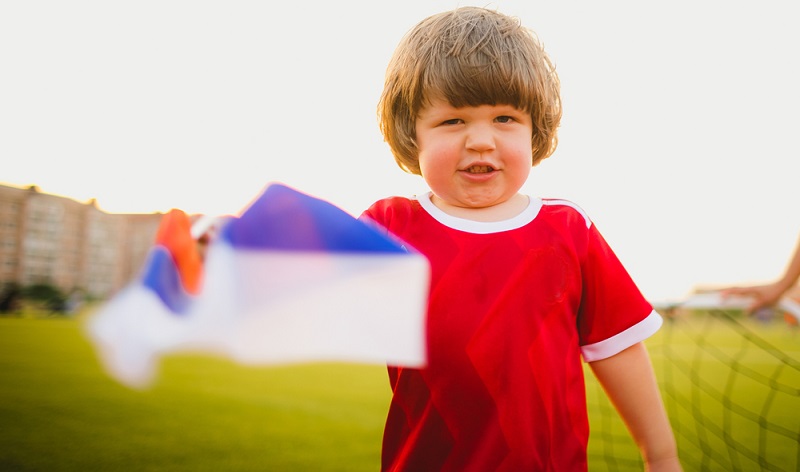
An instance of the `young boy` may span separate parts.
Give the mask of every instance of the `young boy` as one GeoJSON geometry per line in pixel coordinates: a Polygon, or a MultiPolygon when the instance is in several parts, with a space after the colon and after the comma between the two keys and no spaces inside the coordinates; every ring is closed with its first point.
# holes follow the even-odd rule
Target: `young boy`
{"type": "Polygon", "coordinates": [[[510,17],[485,9],[468,7],[428,17],[411,30],[401,42],[389,64],[379,109],[382,132],[402,170],[423,176],[431,192],[411,199],[395,197],[379,201],[363,214],[429,258],[432,270],[428,325],[428,365],[422,369],[389,367],[393,396],[383,437],[382,469],[388,471],[574,471],[587,469],[586,450],[589,432],[581,357],[590,364],[639,446],[648,470],[680,470],[674,439],[642,341],[659,329],[662,320],[647,302],[593,224],[580,208],[567,201],[538,199],[518,193],[533,166],[553,153],[561,115],[560,86],[554,68],[535,36],[510,17]]]}

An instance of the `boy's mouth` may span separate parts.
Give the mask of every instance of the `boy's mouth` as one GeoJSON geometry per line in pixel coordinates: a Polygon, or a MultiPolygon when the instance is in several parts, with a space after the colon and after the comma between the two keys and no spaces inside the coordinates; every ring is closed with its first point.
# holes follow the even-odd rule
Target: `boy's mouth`
{"type": "Polygon", "coordinates": [[[468,167],[466,170],[468,173],[473,174],[488,173],[494,171],[494,168],[490,166],[482,165],[473,165],[475,166],[468,167]]]}

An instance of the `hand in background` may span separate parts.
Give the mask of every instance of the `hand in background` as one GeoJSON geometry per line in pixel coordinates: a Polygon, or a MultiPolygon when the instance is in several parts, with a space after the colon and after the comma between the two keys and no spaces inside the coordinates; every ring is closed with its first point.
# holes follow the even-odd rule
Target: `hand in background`
{"type": "Polygon", "coordinates": [[[749,313],[753,313],[761,309],[775,305],[788,288],[780,282],[775,282],[770,284],[742,287],[733,287],[722,290],[723,299],[727,297],[736,296],[740,296],[752,298],[752,302],[748,305],[746,309],[749,313]]]}
{"type": "Polygon", "coordinates": [[[756,312],[760,309],[769,307],[777,303],[786,292],[795,285],[800,277],[800,238],[797,245],[782,276],[775,282],[768,284],[743,287],[734,287],[722,290],[722,298],[732,296],[743,296],[753,298],[753,301],[747,309],[750,313],[756,312]]]}

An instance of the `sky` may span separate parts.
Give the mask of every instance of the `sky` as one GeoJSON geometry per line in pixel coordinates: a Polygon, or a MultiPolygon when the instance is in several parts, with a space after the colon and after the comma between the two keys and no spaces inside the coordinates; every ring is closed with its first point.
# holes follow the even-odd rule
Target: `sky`
{"type": "Polygon", "coordinates": [[[535,167],[523,190],[533,196],[570,199],[585,209],[649,299],[656,302],[681,299],[698,286],[722,286],[766,282],[781,275],[800,235],[799,179],[800,33],[791,1],[742,2],[677,0],[669,2],[602,1],[590,2],[408,0],[387,2],[150,1],[116,2],[77,1],[0,2],[0,183],[22,186],[37,185],[42,191],[85,201],[95,198],[104,211],[147,213],[179,208],[189,213],[236,214],[272,182],[280,182],[329,201],[356,216],[376,200],[391,195],[413,195],[427,191],[421,177],[404,174],[394,162],[377,126],[376,107],[389,57],[404,33],[428,15],[474,3],[517,17],[541,38],[561,78],[564,110],[559,147],[551,157],[535,167]]]}

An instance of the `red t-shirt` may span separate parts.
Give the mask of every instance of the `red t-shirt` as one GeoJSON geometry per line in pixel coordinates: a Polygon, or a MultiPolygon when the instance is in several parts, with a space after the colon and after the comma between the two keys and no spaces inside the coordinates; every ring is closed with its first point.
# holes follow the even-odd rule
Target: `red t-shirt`
{"type": "Polygon", "coordinates": [[[586,362],[609,357],[652,335],[662,322],[587,216],[575,205],[565,201],[531,199],[526,211],[507,221],[485,223],[455,218],[440,211],[426,195],[413,199],[395,197],[379,201],[363,214],[430,260],[432,274],[427,325],[428,363],[424,369],[388,367],[393,396],[384,432],[382,471],[511,471],[534,470],[577,471],[586,469],[586,447],[589,433],[581,356],[586,362]]]}

